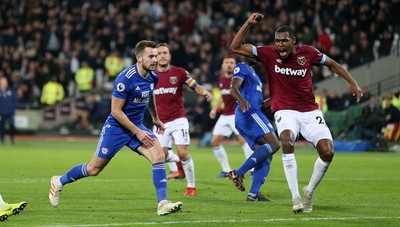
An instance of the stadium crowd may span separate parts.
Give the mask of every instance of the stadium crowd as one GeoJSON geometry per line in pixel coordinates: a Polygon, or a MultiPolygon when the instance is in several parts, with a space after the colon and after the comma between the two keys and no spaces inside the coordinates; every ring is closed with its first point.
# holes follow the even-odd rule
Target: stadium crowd
{"type": "MultiPolygon", "coordinates": [[[[400,1],[356,0],[292,0],[245,1],[239,0],[226,1],[214,0],[203,1],[187,0],[110,0],[77,0],[73,1],[39,0],[16,1],[12,0],[3,0],[0,9],[0,77],[6,77],[17,91],[19,107],[39,107],[53,104],[67,97],[103,88],[107,82],[112,81],[121,69],[133,62],[134,45],[139,41],[145,39],[168,43],[174,57],[172,64],[186,68],[200,84],[216,84],[220,73],[220,62],[227,53],[235,33],[251,12],[262,12],[265,16],[262,25],[252,27],[246,41],[255,45],[274,43],[274,32],[277,27],[283,24],[295,27],[298,44],[312,44],[349,69],[390,54],[393,41],[400,32],[400,1]],[[49,100],[45,97],[54,97],[49,100]]],[[[318,68],[314,68],[313,77],[314,82],[321,80],[328,76],[318,68]]],[[[261,75],[266,74],[260,66],[255,69],[261,75]]]]}

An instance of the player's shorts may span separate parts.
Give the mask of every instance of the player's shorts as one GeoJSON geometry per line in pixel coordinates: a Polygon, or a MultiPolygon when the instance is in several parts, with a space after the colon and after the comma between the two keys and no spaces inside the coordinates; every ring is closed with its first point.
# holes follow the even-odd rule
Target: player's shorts
{"type": "MultiPolygon", "coordinates": [[[[101,158],[109,160],[113,158],[116,153],[124,146],[130,147],[129,148],[137,153],[137,148],[143,144],[132,132],[125,128],[120,126],[112,125],[106,123],[103,127],[100,136],[97,148],[96,147],[95,155],[101,158]]],[[[157,138],[150,129],[146,128],[143,124],[137,126],[137,127],[150,133],[152,138],[157,138]]]]}
{"type": "Polygon", "coordinates": [[[332,136],[330,131],[323,118],[323,114],[320,110],[316,110],[307,112],[302,112],[291,110],[280,110],[274,113],[274,118],[279,136],[283,130],[291,130],[297,138],[300,133],[308,141],[312,143],[315,147],[320,139],[328,139],[332,140],[332,136]]]}
{"type": "MultiPolygon", "coordinates": [[[[176,145],[188,145],[190,144],[189,123],[187,119],[188,118],[179,118],[164,124],[165,128],[165,130],[163,135],[156,133],[154,134],[158,137],[161,147],[170,147],[172,139],[173,139],[176,145]]],[[[156,132],[156,130],[154,127],[154,132],[156,132]]]]}
{"type": "Polygon", "coordinates": [[[220,116],[215,125],[213,131],[212,135],[222,135],[226,137],[229,137],[232,133],[236,133],[234,134],[239,135],[239,133],[235,125],[235,116],[234,114],[232,115],[220,115],[220,116]]]}
{"type": "Polygon", "coordinates": [[[242,118],[237,120],[236,123],[236,127],[239,132],[245,139],[249,146],[253,149],[256,144],[258,144],[258,140],[262,137],[268,133],[274,133],[274,130],[272,125],[265,115],[260,111],[254,111],[254,112],[246,114],[242,118]]]}

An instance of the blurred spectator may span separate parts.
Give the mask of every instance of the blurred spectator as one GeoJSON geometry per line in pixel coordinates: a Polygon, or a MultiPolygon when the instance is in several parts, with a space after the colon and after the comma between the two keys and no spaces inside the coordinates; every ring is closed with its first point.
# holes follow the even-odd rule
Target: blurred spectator
{"type": "Polygon", "coordinates": [[[114,50],[111,54],[106,57],[104,65],[106,72],[105,70],[105,75],[108,79],[110,81],[114,81],[115,79],[118,75],[124,68],[123,61],[122,57],[120,56],[118,51],[116,50],[114,50]]]}
{"type": "Polygon", "coordinates": [[[0,144],[4,144],[5,134],[5,126],[6,122],[8,122],[10,138],[11,144],[14,144],[15,124],[14,119],[15,111],[17,104],[17,98],[16,91],[10,86],[9,85],[7,79],[4,77],[0,76],[0,144]]]}
{"type": "Polygon", "coordinates": [[[341,97],[341,109],[344,110],[348,108],[348,107],[353,105],[356,104],[356,101],[351,90],[351,87],[347,87],[346,90],[341,97]]]}
{"type": "Polygon", "coordinates": [[[328,97],[327,95],[327,100],[328,110],[333,111],[341,111],[342,109],[341,104],[341,100],[339,96],[337,95],[337,91],[335,90],[334,89],[328,97]]]}
{"type": "Polygon", "coordinates": [[[56,76],[52,76],[50,81],[49,81],[44,85],[42,93],[40,100],[41,104],[46,105],[53,105],[59,102],[63,99],[65,94],[62,85],[57,81],[57,77],[56,76]]]}
{"type": "Polygon", "coordinates": [[[75,75],[75,80],[77,84],[78,90],[82,93],[88,92],[92,90],[94,86],[95,82],[94,80],[95,78],[94,69],[89,66],[87,61],[82,61],[82,64],[75,75]]]}
{"type": "Polygon", "coordinates": [[[361,139],[374,140],[380,134],[385,122],[385,118],[380,106],[377,101],[377,96],[372,95],[369,101],[369,104],[363,108],[362,112],[362,116],[358,119],[356,124],[354,128],[355,139],[361,139]]]}

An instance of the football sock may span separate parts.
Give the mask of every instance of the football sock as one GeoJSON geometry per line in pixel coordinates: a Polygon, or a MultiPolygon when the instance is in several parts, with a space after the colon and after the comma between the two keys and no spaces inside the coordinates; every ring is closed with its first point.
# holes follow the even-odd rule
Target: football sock
{"type": "Polygon", "coordinates": [[[253,150],[249,147],[248,143],[246,143],[242,145],[242,148],[244,152],[246,159],[253,153],[253,150]]]}
{"type": "Polygon", "coordinates": [[[222,168],[222,171],[227,172],[229,172],[231,169],[228,159],[227,153],[222,145],[220,145],[216,147],[213,147],[213,149],[215,156],[220,164],[222,168]]]}
{"type": "Polygon", "coordinates": [[[168,165],[170,169],[170,171],[175,172],[179,171],[178,170],[178,166],[177,168],[176,162],[167,162],[168,165]]]}
{"type": "Polygon", "coordinates": [[[264,183],[268,175],[270,168],[270,164],[272,160],[272,158],[270,157],[264,162],[258,165],[254,168],[252,183],[251,187],[249,192],[252,194],[256,194],[260,193],[260,189],[261,187],[264,183]]]}
{"type": "Polygon", "coordinates": [[[313,193],[313,192],[323,178],[330,164],[330,162],[324,162],[322,159],[318,158],[315,163],[313,172],[309,183],[307,189],[309,192],[313,193]]]}
{"type": "Polygon", "coordinates": [[[235,170],[235,173],[242,175],[245,175],[247,171],[263,162],[265,162],[265,160],[273,154],[273,150],[270,144],[264,144],[260,146],[250,155],[250,156],[243,164],[241,167],[235,170]]]}
{"type": "Polygon", "coordinates": [[[166,200],[167,198],[167,187],[166,172],[165,163],[163,162],[160,162],[152,164],[153,182],[154,186],[156,190],[158,201],[159,202],[162,200],[166,200]]]}
{"type": "Polygon", "coordinates": [[[168,153],[165,160],[167,162],[179,162],[180,160],[178,155],[174,153],[172,149],[168,149],[168,153]]]}
{"type": "Polygon", "coordinates": [[[195,188],[195,178],[194,163],[191,156],[189,156],[189,158],[185,161],[181,161],[183,169],[184,170],[187,182],[187,187],[194,188],[195,188]]]}
{"type": "Polygon", "coordinates": [[[5,203],[1,195],[0,196],[0,206],[1,208],[4,204],[5,203]]]}
{"type": "Polygon", "coordinates": [[[87,163],[83,164],[81,164],[74,167],[68,172],[62,176],[59,179],[62,185],[64,185],[80,179],[88,176],[87,169],[87,163]]]}
{"type": "Polygon", "coordinates": [[[292,153],[293,154],[282,154],[282,158],[283,166],[287,182],[292,195],[292,200],[296,197],[300,196],[298,188],[297,169],[297,165],[295,157],[296,156],[292,153]]]}
{"type": "MultiPolygon", "coordinates": [[[[242,145],[242,148],[244,152],[245,156],[246,159],[251,156],[251,155],[253,152],[253,150],[249,147],[248,143],[246,143],[242,145]]],[[[254,170],[254,168],[251,168],[253,169],[249,170],[253,172],[254,170]]]]}

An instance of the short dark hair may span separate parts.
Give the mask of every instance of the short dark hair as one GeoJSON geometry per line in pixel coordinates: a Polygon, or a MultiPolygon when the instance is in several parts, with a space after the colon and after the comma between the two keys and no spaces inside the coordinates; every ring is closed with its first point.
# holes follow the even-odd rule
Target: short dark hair
{"type": "Polygon", "coordinates": [[[276,33],[281,33],[288,32],[290,38],[295,38],[294,30],[290,27],[286,25],[284,25],[280,27],[276,30],[276,33]]]}
{"type": "Polygon", "coordinates": [[[170,51],[170,46],[166,43],[160,43],[156,45],[156,48],[161,47],[167,47],[170,51]]]}
{"type": "Polygon", "coordinates": [[[144,49],[148,47],[152,48],[156,48],[157,44],[153,41],[147,40],[143,40],[139,42],[138,42],[136,46],[135,47],[135,54],[137,55],[141,54],[144,50],[144,49]]]}

